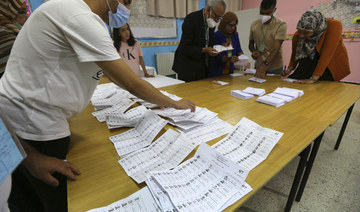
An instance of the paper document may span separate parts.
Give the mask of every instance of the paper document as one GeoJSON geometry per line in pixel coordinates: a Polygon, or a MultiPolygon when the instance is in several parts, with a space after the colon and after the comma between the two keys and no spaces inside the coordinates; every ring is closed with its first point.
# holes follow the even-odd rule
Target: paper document
{"type": "Polygon", "coordinates": [[[230,84],[228,82],[220,81],[212,81],[212,83],[221,85],[225,85],[230,84]]]}
{"type": "Polygon", "coordinates": [[[194,157],[186,161],[172,170],[159,171],[151,172],[151,177],[155,183],[152,183],[149,187],[152,193],[155,197],[160,202],[160,206],[164,205],[168,207],[172,205],[179,211],[218,211],[227,205],[229,201],[240,191],[248,174],[248,170],[228,159],[216,151],[206,144],[202,143],[199,148],[194,157]],[[155,186],[155,192],[152,190],[155,186]],[[170,198],[171,203],[168,202],[170,198]]]}
{"type": "Polygon", "coordinates": [[[276,144],[280,139],[282,137],[283,133],[267,128],[262,127],[256,123],[244,117],[238,123],[234,128],[234,130],[225,138],[213,145],[213,148],[228,158],[249,170],[250,171],[267,158],[267,157],[276,144]]]}
{"type": "Polygon", "coordinates": [[[183,131],[180,131],[183,133],[190,139],[198,145],[202,143],[203,142],[207,142],[214,139],[229,133],[233,128],[233,126],[217,117],[215,117],[209,122],[203,125],[195,127],[191,129],[183,131]]]}
{"type": "Polygon", "coordinates": [[[124,169],[129,176],[134,179],[137,183],[141,183],[145,181],[148,174],[149,176],[150,171],[160,170],[164,170],[173,168],[182,162],[185,158],[197,145],[195,142],[188,138],[185,134],[181,134],[171,129],[169,129],[160,137],[155,141],[148,147],[134,152],[119,161],[120,164],[124,169]]]}
{"type": "Polygon", "coordinates": [[[231,92],[231,96],[238,97],[236,98],[245,99],[243,100],[249,99],[254,97],[254,95],[244,92],[241,90],[232,90],[231,92]]]}
{"type": "Polygon", "coordinates": [[[284,78],[281,80],[289,82],[294,82],[299,81],[297,79],[289,78],[284,78]]]}
{"type": "Polygon", "coordinates": [[[247,88],[243,90],[243,92],[258,96],[260,96],[264,95],[266,91],[265,90],[265,89],[258,88],[248,87],[247,88]]]}
{"type": "Polygon", "coordinates": [[[125,198],[109,205],[104,207],[89,210],[86,212],[116,212],[129,211],[154,212],[159,212],[161,211],[152,195],[148,187],[145,187],[140,190],[125,198]]]}
{"type": "Polygon", "coordinates": [[[113,143],[119,156],[121,157],[132,152],[142,148],[148,146],[156,136],[162,129],[167,123],[167,121],[161,118],[152,111],[147,111],[144,115],[139,121],[134,128],[127,131],[123,133],[110,137],[110,139],[113,143]]]}
{"type": "Polygon", "coordinates": [[[244,74],[238,73],[231,73],[233,74],[228,74],[233,77],[242,76],[244,74]]]}
{"type": "Polygon", "coordinates": [[[282,87],[281,88],[277,88],[274,92],[275,93],[283,95],[288,96],[295,98],[302,96],[305,93],[302,90],[290,88],[282,87]]]}
{"type": "Polygon", "coordinates": [[[244,72],[244,74],[248,74],[255,75],[256,71],[256,69],[246,69],[244,72]]]}
{"type": "Polygon", "coordinates": [[[106,114],[106,122],[109,129],[111,129],[123,127],[134,127],[136,124],[140,119],[148,110],[146,107],[141,105],[142,106],[135,107],[131,109],[125,113],[119,113],[115,114],[115,113],[106,114]]]}
{"type": "Polygon", "coordinates": [[[106,119],[106,115],[115,114],[121,114],[134,104],[135,104],[135,102],[128,98],[124,98],[122,101],[118,102],[114,105],[108,108],[103,109],[92,113],[92,115],[96,117],[99,122],[104,122],[106,119]]]}
{"type": "Polygon", "coordinates": [[[262,103],[274,106],[275,107],[279,107],[285,104],[287,102],[284,99],[275,97],[269,94],[270,95],[265,95],[258,98],[257,99],[256,101],[262,103]]]}
{"type": "Polygon", "coordinates": [[[266,79],[256,78],[258,77],[254,77],[247,79],[250,81],[261,83],[266,82],[266,79]]]}
{"type": "Polygon", "coordinates": [[[213,47],[217,52],[221,52],[231,50],[233,50],[233,48],[230,44],[228,47],[226,47],[222,45],[214,45],[213,47]]]}

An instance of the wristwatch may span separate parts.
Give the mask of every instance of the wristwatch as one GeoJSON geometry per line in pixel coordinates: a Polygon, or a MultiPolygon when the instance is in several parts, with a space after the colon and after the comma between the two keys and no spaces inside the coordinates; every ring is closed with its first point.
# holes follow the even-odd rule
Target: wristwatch
{"type": "Polygon", "coordinates": [[[265,61],[263,62],[265,66],[269,66],[271,64],[269,62],[265,61]]]}

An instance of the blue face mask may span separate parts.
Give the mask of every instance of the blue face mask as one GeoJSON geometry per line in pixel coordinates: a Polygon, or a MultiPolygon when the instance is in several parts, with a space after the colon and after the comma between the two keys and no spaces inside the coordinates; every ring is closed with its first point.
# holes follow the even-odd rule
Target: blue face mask
{"type": "Polygon", "coordinates": [[[130,10],[124,6],[124,5],[119,2],[116,13],[112,13],[110,6],[107,0],[107,3],[110,11],[109,12],[109,25],[114,28],[119,28],[123,26],[128,22],[130,14],[130,10]]]}

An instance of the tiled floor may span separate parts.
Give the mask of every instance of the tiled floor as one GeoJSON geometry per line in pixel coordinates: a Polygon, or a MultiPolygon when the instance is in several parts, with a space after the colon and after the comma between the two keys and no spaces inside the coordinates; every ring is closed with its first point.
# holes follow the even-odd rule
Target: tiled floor
{"type": "MultiPolygon", "coordinates": [[[[360,100],[355,105],[341,144],[339,150],[335,151],[334,147],[344,119],[345,114],[332,126],[327,129],[325,133],[305,189],[301,201],[299,202],[294,201],[291,211],[298,212],[303,212],[307,211],[314,212],[356,212],[360,211],[360,100]]],[[[299,160],[299,158],[295,158],[292,162],[287,165],[284,169],[246,202],[237,212],[260,212],[283,211],[285,206],[299,160]]]]}

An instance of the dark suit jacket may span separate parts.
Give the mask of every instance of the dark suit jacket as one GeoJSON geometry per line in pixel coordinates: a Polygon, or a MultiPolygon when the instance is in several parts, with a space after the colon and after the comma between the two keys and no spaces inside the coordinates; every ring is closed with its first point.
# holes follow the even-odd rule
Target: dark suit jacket
{"type": "MultiPolygon", "coordinates": [[[[189,14],[185,17],[184,22],[182,26],[182,34],[181,38],[180,43],[176,51],[173,65],[172,69],[178,74],[178,78],[185,81],[192,81],[207,78],[209,72],[209,68],[211,61],[210,57],[206,54],[201,54],[202,48],[206,46],[205,33],[206,33],[202,9],[189,14]],[[205,58],[208,57],[208,66],[205,65],[205,58]]],[[[209,47],[213,47],[213,38],[214,28],[209,28],[209,47]]]]}

